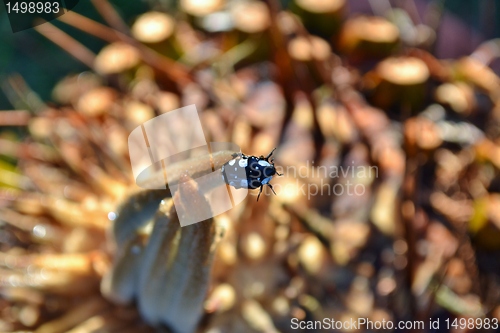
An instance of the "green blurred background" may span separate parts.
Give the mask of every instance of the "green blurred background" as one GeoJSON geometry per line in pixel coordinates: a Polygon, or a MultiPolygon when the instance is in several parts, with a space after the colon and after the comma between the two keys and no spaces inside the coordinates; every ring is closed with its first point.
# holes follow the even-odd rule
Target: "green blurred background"
{"type": "MultiPolygon", "coordinates": [[[[14,108],[5,94],[3,87],[5,79],[10,75],[17,73],[21,75],[30,87],[34,91],[44,100],[50,100],[51,91],[57,81],[68,74],[81,72],[87,70],[88,68],[34,30],[30,29],[15,33],[12,32],[5,7],[2,3],[0,7],[0,81],[2,85],[2,91],[0,91],[0,109],[10,109],[14,108]]],[[[106,43],[102,41],[56,20],[51,22],[82,43],[96,54],[106,43]]],[[[128,1],[125,5],[123,1],[115,0],[110,1],[128,23],[135,17],[150,8],[148,1],[128,1]]],[[[90,2],[86,0],[80,0],[73,10],[77,12],[100,22],[105,23],[90,2]]],[[[168,5],[168,1],[163,4],[168,5]]]]}

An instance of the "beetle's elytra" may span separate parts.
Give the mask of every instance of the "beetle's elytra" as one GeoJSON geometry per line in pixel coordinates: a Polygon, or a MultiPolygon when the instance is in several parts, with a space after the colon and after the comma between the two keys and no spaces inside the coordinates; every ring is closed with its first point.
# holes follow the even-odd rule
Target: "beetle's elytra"
{"type": "Polygon", "coordinates": [[[275,195],[276,194],[271,184],[269,183],[274,175],[282,175],[277,172],[274,163],[274,159],[269,159],[276,148],[275,148],[266,157],[248,156],[242,153],[238,153],[233,155],[234,158],[223,165],[221,169],[223,179],[225,183],[237,189],[243,188],[250,189],[260,189],[257,199],[257,202],[264,186],[265,185],[269,186],[275,195]]]}

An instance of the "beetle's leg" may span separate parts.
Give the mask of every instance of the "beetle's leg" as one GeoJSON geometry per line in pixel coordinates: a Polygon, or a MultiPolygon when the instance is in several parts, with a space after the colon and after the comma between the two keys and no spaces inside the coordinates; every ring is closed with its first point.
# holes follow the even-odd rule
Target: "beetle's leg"
{"type": "Polygon", "coordinates": [[[258,201],[263,189],[263,186],[261,186],[259,192],[257,199],[257,201],[258,201]]]}
{"type": "Polygon", "coordinates": [[[277,195],[273,188],[271,184],[267,183],[266,185],[268,185],[271,189],[274,194],[277,195]]]}
{"type": "Polygon", "coordinates": [[[283,176],[283,174],[281,174],[276,171],[276,175],[281,176],[283,176]]]}

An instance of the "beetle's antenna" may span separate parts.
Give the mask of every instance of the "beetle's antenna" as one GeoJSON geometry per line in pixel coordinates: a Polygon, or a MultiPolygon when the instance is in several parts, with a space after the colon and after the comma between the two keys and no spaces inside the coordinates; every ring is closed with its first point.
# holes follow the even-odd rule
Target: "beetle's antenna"
{"type": "Polygon", "coordinates": [[[276,149],[275,147],[267,156],[266,158],[265,156],[265,160],[268,160],[276,149]]]}

